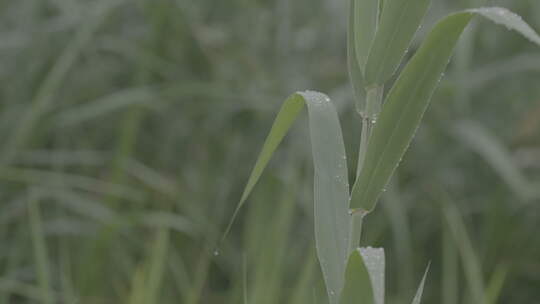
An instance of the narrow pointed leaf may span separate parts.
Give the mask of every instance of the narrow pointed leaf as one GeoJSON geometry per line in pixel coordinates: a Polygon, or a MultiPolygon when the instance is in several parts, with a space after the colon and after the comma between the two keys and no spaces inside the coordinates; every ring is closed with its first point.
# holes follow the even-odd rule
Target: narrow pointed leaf
{"type": "Polygon", "coordinates": [[[430,266],[428,263],[428,266],[427,266],[423,276],[416,293],[414,298],[413,299],[412,304],[420,304],[423,294],[424,287],[427,275],[429,271],[430,266]]]}
{"type": "Polygon", "coordinates": [[[362,256],[358,250],[354,250],[351,254],[348,261],[345,276],[345,284],[340,299],[340,304],[375,304],[372,285],[369,273],[362,256]]]}
{"type": "Polygon", "coordinates": [[[377,85],[382,85],[385,81],[389,79],[396,70],[408,48],[414,35],[418,29],[429,6],[431,0],[385,0],[380,22],[368,58],[365,70],[365,79],[368,86],[377,85]]]}
{"type": "Polygon", "coordinates": [[[486,128],[476,122],[467,120],[462,120],[454,127],[455,133],[457,138],[474,151],[481,155],[482,157],[508,185],[514,192],[516,196],[526,201],[535,198],[536,187],[529,182],[521,170],[514,161],[510,152],[500,141],[499,139],[486,128]]]}
{"type": "Polygon", "coordinates": [[[377,248],[367,247],[365,248],[361,248],[359,249],[371,279],[373,293],[375,304],[384,304],[385,280],[385,253],[383,248],[377,248]]]}
{"type": "Polygon", "coordinates": [[[378,23],[379,9],[379,0],[351,0],[351,12],[353,15],[353,22],[352,27],[354,35],[354,45],[356,53],[356,58],[361,70],[364,70],[372,43],[376,33],[378,23]]]}
{"type": "Polygon", "coordinates": [[[448,62],[459,37],[471,19],[474,14],[479,14],[520,33],[532,41],[539,42],[540,38],[533,30],[516,15],[502,8],[486,8],[466,11],[448,16],[439,22],[430,33],[418,51],[407,65],[389,93],[382,111],[369,142],[363,169],[353,188],[350,208],[370,211],[374,208],[378,198],[385,187],[408,147],[427,107],[434,91],[448,62]]]}
{"type": "Polygon", "coordinates": [[[499,7],[484,7],[486,8],[471,9],[467,12],[478,14],[488,19],[497,24],[504,25],[507,29],[516,31],[528,39],[532,42],[540,46],[540,36],[518,15],[512,12],[507,9],[499,7]]]}
{"type": "Polygon", "coordinates": [[[334,106],[325,94],[309,91],[294,94],[285,101],[273,125],[249,179],[241,199],[225,233],[225,237],[238,211],[244,203],[267,165],[272,155],[305,105],[307,105],[309,117],[310,136],[315,170],[314,185],[314,214],[316,247],[328,293],[330,304],[337,304],[339,295],[343,286],[344,277],[348,254],[349,232],[349,219],[348,208],[349,190],[347,165],[345,151],[339,119],[334,106]]]}
{"type": "Polygon", "coordinates": [[[365,112],[366,100],[366,93],[364,87],[364,81],[362,72],[359,64],[357,59],[355,45],[356,47],[356,42],[354,26],[355,14],[355,2],[358,0],[350,0],[349,15],[349,19],[347,49],[347,54],[348,68],[349,76],[354,95],[356,109],[360,113],[365,112]]]}

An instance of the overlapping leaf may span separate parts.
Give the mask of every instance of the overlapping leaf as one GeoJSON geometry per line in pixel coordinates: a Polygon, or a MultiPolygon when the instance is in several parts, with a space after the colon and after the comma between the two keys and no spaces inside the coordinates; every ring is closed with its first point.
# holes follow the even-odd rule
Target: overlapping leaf
{"type": "Polygon", "coordinates": [[[351,0],[351,12],[353,15],[351,27],[352,31],[354,34],[354,45],[357,61],[361,70],[365,68],[372,43],[375,37],[379,20],[378,21],[379,11],[379,0],[351,0]]]}
{"type": "Polygon", "coordinates": [[[396,70],[408,48],[414,35],[419,27],[430,3],[430,0],[385,0],[380,22],[370,50],[365,70],[365,78],[367,86],[376,85],[382,85],[385,81],[389,79],[396,70]]]}
{"type": "Polygon", "coordinates": [[[515,30],[534,42],[540,45],[540,37],[518,16],[503,8],[482,8],[462,12],[451,15],[440,21],[429,34],[418,51],[407,65],[394,85],[387,97],[377,124],[370,139],[363,170],[354,186],[351,199],[351,208],[371,211],[374,207],[379,196],[385,187],[408,147],[427,107],[434,91],[448,62],[459,37],[473,16],[479,14],[499,24],[503,24],[509,29],[515,30]]]}
{"type": "Polygon", "coordinates": [[[363,74],[358,60],[356,47],[357,31],[355,28],[355,22],[356,2],[359,0],[350,0],[347,40],[347,53],[348,69],[350,81],[354,93],[355,101],[355,106],[358,112],[362,112],[365,111],[366,95],[364,84],[363,74]]]}
{"type": "Polygon", "coordinates": [[[345,283],[339,304],[375,304],[372,285],[369,273],[362,256],[358,250],[354,250],[350,255],[347,266],[345,277],[345,283]]]}
{"type": "MultiPolygon", "coordinates": [[[[343,285],[346,264],[348,255],[349,231],[349,219],[348,210],[349,190],[347,165],[345,151],[340,124],[335,108],[327,96],[316,92],[308,91],[294,94],[286,100],[278,114],[248,181],[241,199],[236,210],[235,215],[245,202],[276,149],[305,105],[308,107],[310,133],[315,171],[314,186],[314,199],[315,233],[317,252],[331,304],[336,304],[343,285]]],[[[228,231],[235,217],[234,215],[229,224],[228,231]]]]}

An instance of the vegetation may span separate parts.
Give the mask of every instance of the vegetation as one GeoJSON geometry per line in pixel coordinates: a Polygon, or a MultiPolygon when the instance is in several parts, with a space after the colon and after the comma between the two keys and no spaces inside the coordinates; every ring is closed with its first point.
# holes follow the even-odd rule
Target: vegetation
{"type": "MultiPolygon", "coordinates": [[[[384,251],[358,248],[361,236],[363,218],[373,211],[380,196],[408,147],[453,51],[459,37],[473,16],[477,14],[516,31],[540,46],[540,38],[519,16],[501,7],[472,9],[450,15],[438,22],[398,77],[382,105],[384,83],[392,76],[408,46],[428,6],[430,1],[387,1],[382,4],[377,0],[352,0],[350,8],[348,51],[349,59],[349,73],[356,93],[357,103],[363,130],[360,143],[356,180],[349,197],[348,171],[342,134],[335,110],[328,97],[319,93],[308,91],[296,94],[286,101],[278,115],[251,175],[231,223],[259,178],[274,152],[305,103],[308,107],[315,176],[314,193],[315,240],[317,253],[330,303],[352,304],[357,303],[384,303],[384,251]],[[373,21],[365,23],[366,11],[374,15],[373,21]]],[[[475,303],[492,303],[497,298],[487,301],[481,288],[473,296],[475,303]]],[[[421,284],[412,303],[419,303],[422,295],[423,286],[421,284]]],[[[474,277],[474,283],[481,286],[479,277],[474,277]]]]}
{"type": "MultiPolygon", "coordinates": [[[[116,1],[1,1],[0,76],[2,80],[0,134],[5,141],[0,150],[0,303],[317,303],[354,301],[372,293],[365,301],[398,303],[421,300],[422,288],[414,295],[426,263],[431,262],[423,303],[533,303],[538,297],[540,241],[535,234],[538,227],[538,120],[538,50],[527,39],[487,26],[487,22],[473,23],[457,46],[456,53],[410,150],[392,181],[386,185],[413,136],[457,39],[474,13],[515,29],[534,41],[538,37],[514,15],[504,10],[471,10],[451,15],[434,26],[434,21],[456,10],[479,6],[481,1],[448,1],[416,1],[417,7],[399,6],[404,1],[385,1],[383,7],[364,0],[365,10],[334,1],[182,1],[164,0],[116,1]],[[310,91],[294,94],[285,102],[241,200],[254,192],[224,241],[219,242],[230,218],[253,158],[277,106],[275,102],[296,89],[317,88],[333,97],[335,108],[323,94],[310,91]],[[305,129],[295,127],[256,188],[255,181],[305,103],[308,107],[310,140],[305,129]],[[357,252],[358,243],[386,248],[387,276],[384,280],[384,252],[370,247],[357,252]],[[348,40],[345,29],[348,11],[352,15],[348,40]],[[388,39],[388,33],[399,29],[399,39],[388,39]],[[427,24],[414,36],[424,14],[427,24]],[[349,213],[349,180],[356,181],[352,188],[349,213]],[[346,39],[349,43],[349,63],[345,57],[346,39]],[[395,17],[404,11],[407,21],[395,17]],[[373,211],[380,195],[381,206],[373,211]],[[355,87],[350,91],[348,76],[355,87]]],[[[539,28],[540,5],[533,1],[497,1],[497,6],[509,7],[539,28]]]]}

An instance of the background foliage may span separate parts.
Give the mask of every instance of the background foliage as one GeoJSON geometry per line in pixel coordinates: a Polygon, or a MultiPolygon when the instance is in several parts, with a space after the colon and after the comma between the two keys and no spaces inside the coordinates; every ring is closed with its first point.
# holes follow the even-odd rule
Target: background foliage
{"type": "MultiPolygon", "coordinates": [[[[317,0],[197,1],[178,0],[96,1],[71,0],[23,1],[0,0],[0,174],[0,303],[242,303],[321,303],[324,295],[319,269],[314,257],[312,207],[312,168],[306,124],[298,123],[273,161],[225,243],[215,246],[241,194],[241,189],[282,100],[295,90],[314,89],[330,94],[339,109],[349,156],[356,153],[361,125],[353,107],[346,65],[346,1],[317,0]]],[[[428,261],[432,261],[425,292],[425,303],[472,303],[479,292],[502,303],[536,303],[540,297],[540,211],[539,204],[540,164],[540,55],[533,45],[520,36],[482,22],[475,22],[462,40],[412,146],[376,212],[366,220],[362,244],[387,248],[388,304],[410,299],[428,261]]],[[[448,12],[480,5],[483,1],[434,0],[418,37],[423,37],[434,21],[448,12]]],[[[540,29],[540,1],[508,0],[487,3],[507,7],[523,16],[534,29],[540,29]]]]}

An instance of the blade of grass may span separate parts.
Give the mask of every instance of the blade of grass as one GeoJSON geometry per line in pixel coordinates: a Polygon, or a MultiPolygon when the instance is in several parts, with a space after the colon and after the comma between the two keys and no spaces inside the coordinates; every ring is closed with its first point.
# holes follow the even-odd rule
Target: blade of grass
{"type": "Polygon", "coordinates": [[[145,279],[143,267],[138,266],[132,276],[131,288],[129,296],[127,302],[129,304],[147,304],[143,301],[145,301],[145,279]]]}
{"type": "Polygon", "coordinates": [[[412,243],[411,230],[409,222],[407,209],[403,198],[403,194],[397,185],[397,183],[390,183],[386,193],[382,202],[383,211],[388,218],[392,229],[392,236],[395,249],[396,262],[401,265],[398,275],[398,285],[401,296],[405,296],[413,287],[412,283],[410,279],[413,273],[413,266],[411,262],[414,258],[412,247],[412,243]]]}
{"type": "Polygon", "coordinates": [[[363,258],[359,250],[354,250],[351,254],[348,261],[345,276],[345,284],[340,299],[340,304],[374,304],[375,302],[374,298],[371,278],[363,258]]]}
{"type": "MultiPolygon", "coordinates": [[[[37,286],[16,280],[4,277],[0,277],[0,292],[3,294],[12,295],[10,296],[20,297],[24,299],[30,299],[36,302],[43,301],[47,301],[43,297],[43,293],[41,287],[37,286]]],[[[11,301],[6,303],[13,303],[11,301]]]]}
{"type": "Polygon", "coordinates": [[[307,91],[294,94],[285,101],[274,123],[252,172],[240,201],[222,239],[226,236],[239,210],[245,202],[249,194],[260,177],[275,150],[304,106],[307,105],[309,117],[310,134],[315,171],[314,184],[314,211],[316,248],[331,304],[336,304],[343,284],[346,263],[348,254],[349,236],[349,222],[350,218],[347,207],[349,196],[348,174],[345,151],[340,124],[335,108],[327,96],[318,92],[307,91]]]}
{"type": "Polygon", "coordinates": [[[94,13],[89,15],[87,21],[75,35],[73,39],[60,56],[38,89],[27,111],[19,121],[15,131],[7,141],[0,156],[0,167],[7,165],[12,161],[17,151],[29,137],[32,129],[38,121],[39,117],[46,112],[53,102],[55,95],[61,87],[63,81],[85,47],[91,40],[97,30],[104,20],[111,12],[115,8],[120,4],[120,0],[114,1],[102,1],[94,13]]]}
{"type": "Polygon", "coordinates": [[[352,25],[353,25],[352,29],[354,40],[354,45],[357,63],[362,71],[365,69],[370,49],[377,30],[379,11],[379,0],[351,0],[351,12],[353,15],[352,25]]]}
{"type": "Polygon", "coordinates": [[[286,262],[290,247],[288,243],[290,234],[295,221],[294,216],[294,211],[295,187],[297,184],[293,178],[284,181],[287,189],[280,195],[274,199],[275,203],[270,206],[263,197],[267,197],[276,196],[274,188],[269,188],[267,193],[263,193],[255,199],[249,214],[249,220],[245,225],[248,235],[246,238],[249,252],[253,257],[252,264],[257,266],[253,269],[250,281],[250,302],[260,304],[272,304],[280,301],[283,297],[283,292],[282,283],[284,279],[284,273],[285,267],[282,267],[286,262]]]}
{"type": "Polygon", "coordinates": [[[135,188],[121,185],[108,183],[98,179],[76,174],[65,173],[46,170],[30,169],[23,169],[12,167],[5,167],[0,172],[0,180],[10,182],[23,183],[42,188],[73,188],[101,194],[105,194],[133,201],[140,201],[142,196],[142,192],[135,188]],[[59,183],[60,179],[65,182],[59,183]]]}
{"type": "Polygon", "coordinates": [[[373,296],[374,296],[374,304],[384,304],[385,290],[385,253],[383,248],[377,248],[367,247],[365,248],[361,248],[359,249],[363,259],[365,265],[367,269],[371,280],[373,296]]]}
{"type": "Polygon", "coordinates": [[[366,159],[364,167],[353,189],[351,200],[351,208],[370,212],[375,206],[378,198],[392,175],[412,140],[433,93],[444,71],[459,37],[475,13],[479,14],[497,23],[503,24],[509,28],[517,31],[532,41],[540,43],[540,39],[531,28],[516,15],[502,8],[486,8],[466,11],[450,15],[439,22],[430,33],[418,51],[407,65],[388,95],[379,119],[374,128],[366,154],[366,159]]]}
{"type": "Polygon", "coordinates": [[[458,304],[459,287],[458,289],[459,265],[458,254],[455,246],[453,240],[449,227],[446,224],[443,228],[442,245],[442,283],[441,288],[442,292],[441,297],[441,304],[458,304]]]}
{"type": "Polygon", "coordinates": [[[313,282],[316,264],[316,260],[314,252],[310,252],[305,259],[302,268],[298,277],[297,282],[294,288],[294,293],[290,297],[289,303],[294,304],[299,304],[308,303],[311,295],[311,289],[313,285],[313,282]]]}
{"type": "Polygon", "coordinates": [[[490,279],[487,287],[485,292],[486,294],[486,303],[490,304],[494,304],[498,303],[499,297],[508,273],[508,266],[505,264],[498,264],[490,279]]]}
{"type": "Polygon", "coordinates": [[[431,0],[386,0],[384,4],[381,16],[381,20],[370,51],[365,70],[365,78],[367,86],[378,85],[383,85],[385,81],[389,79],[398,67],[429,6],[431,0]]]}
{"type": "Polygon", "coordinates": [[[454,242],[458,248],[463,265],[463,269],[468,284],[470,288],[471,295],[474,303],[484,303],[485,299],[484,294],[484,282],[480,263],[475,253],[473,246],[466,229],[465,224],[453,202],[448,202],[444,208],[444,215],[448,226],[453,237],[454,242]]]}
{"type": "Polygon", "coordinates": [[[39,202],[36,193],[32,191],[29,194],[28,211],[33,247],[36,269],[41,296],[40,296],[42,304],[52,304],[55,302],[51,285],[50,265],[47,250],[41,214],[39,206],[39,202]]]}
{"type": "Polygon", "coordinates": [[[353,90],[355,101],[356,110],[360,113],[365,112],[366,102],[366,93],[364,87],[364,83],[363,74],[357,59],[356,44],[355,18],[355,4],[357,0],[350,0],[349,15],[347,50],[348,71],[351,85],[353,90]]]}
{"type": "Polygon", "coordinates": [[[150,266],[148,274],[148,280],[146,286],[147,291],[146,293],[147,299],[146,304],[151,304],[160,303],[160,291],[165,272],[165,266],[167,262],[167,255],[169,244],[169,230],[166,228],[160,228],[157,233],[157,237],[153,246],[150,259],[150,266]]]}
{"type": "Polygon", "coordinates": [[[133,105],[139,105],[157,99],[154,88],[150,86],[142,86],[121,90],[95,100],[89,101],[81,105],[77,105],[64,111],[59,113],[56,118],[56,125],[61,128],[70,127],[86,122],[100,118],[113,112],[129,108],[133,105]]]}
{"type": "Polygon", "coordinates": [[[243,254],[242,265],[242,286],[243,302],[244,304],[248,304],[248,291],[247,276],[248,278],[247,269],[247,258],[245,253],[243,254]]]}
{"type": "Polygon", "coordinates": [[[478,123],[471,121],[460,121],[455,127],[456,137],[482,156],[485,160],[508,185],[514,192],[517,196],[526,201],[535,197],[536,192],[536,188],[525,176],[514,162],[509,152],[499,141],[496,137],[478,123]]]}
{"type": "Polygon", "coordinates": [[[423,276],[416,293],[414,298],[413,299],[412,304],[420,304],[423,294],[424,287],[426,279],[428,273],[430,268],[430,264],[427,265],[429,266],[427,266],[423,276]]]}

